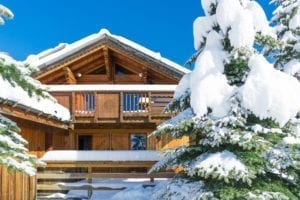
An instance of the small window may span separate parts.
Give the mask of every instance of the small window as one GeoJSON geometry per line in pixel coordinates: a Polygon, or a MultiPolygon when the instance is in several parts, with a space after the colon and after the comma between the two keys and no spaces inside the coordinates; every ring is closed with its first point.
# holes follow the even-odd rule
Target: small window
{"type": "Polygon", "coordinates": [[[78,115],[86,115],[93,114],[95,110],[95,98],[94,93],[78,93],[76,94],[75,103],[75,113],[78,115]]]}
{"type": "Polygon", "coordinates": [[[90,93],[86,93],[85,95],[84,93],[85,102],[84,106],[84,110],[90,112],[94,112],[95,110],[95,98],[94,94],[90,93]]]}
{"type": "Polygon", "coordinates": [[[85,136],[78,136],[78,150],[92,150],[92,136],[88,135],[83,135],[85,136]]]}
{"type": "Polygon", "coordinates": [[[131,150],[146,150],[147,138],[146,134],[131,134],[130,137],[131,150]]]}
{"type": "Polygon", "coordinates": [[[123,97],[123,112],[146,112],[148,111],[149,97],[147,93],[134,93],[124,92],[123,97]]]}

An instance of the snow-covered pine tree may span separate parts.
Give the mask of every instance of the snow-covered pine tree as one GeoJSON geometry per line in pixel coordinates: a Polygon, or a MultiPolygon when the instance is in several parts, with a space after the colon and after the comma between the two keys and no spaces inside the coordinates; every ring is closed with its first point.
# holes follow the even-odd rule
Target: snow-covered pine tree
{"type": "Polygon", "coordinates": [[[175,92],[173,101],[167,106],[167,111],[177,113],[177,116],[160,125],[153,134],[157,136],[170,133],[176,138],[186,135],[195,140],[188,146],[180,146],[174,149],[167,150],[164,154],[164,158],[155,165],[150,172],[158,170],[166,167],[171,169],[175,168],[182,169],[181,177],[175,178],[167,187],[157,191],[153,198],[178,199],[300,199],[299,176],[300,160],[299,156],[300,136],[300,130],[299,121],[295,118],[300,109],[300,84],[294,77],[275,68],[266,59],[256,48],[261,42],[261,38],[274,38],[263,10],[257,2],[249,0],[201,0],[205,15],[194,20],[194,44],[197,54],[194,70],[182,78],[175,92]]]}
{"type": "MultiPolygon", "coordinates": [[[[30,175],[34,175],[36,171],[35,164],[38,162],[35,156],[29,155],[26,147],[27,141],[22,138],[19,134],[20,130],[16,124],[12,121],[0,114],[0,165],[6,166],[10,169],[16,170],[30,175]]],[[[11,87],[19,87],[26,91],[29,96],[44,97],[48,96],[40,85],[31,78],[30,74],[35,70],[29,66],[25,66],[21,63],[14,60],[5,54],[0,52],[0,83],[3,84],[8,81],[11,87]]],[[[4,24],[4,18],[12,18],[13,16],[12,12],[9,9],[2,5],[0,5],[0,24],[4,24]]],[[[1,84],[0,87],[1,90],[1,84]]],[[[0,111],[1,114],[1,108],[0,111]]]]}
{"type": "Polygon", "coordinates": [[[290,74],[295,76],[300,81],[300,0],[272,0],[272,3],[277,4],[277,9],[273,13],[272,23],[275,25],[275,30],[277,34],[279,40],[282,45],[275,53],[274,56],[276,60],[275,67],[290,74]]]}

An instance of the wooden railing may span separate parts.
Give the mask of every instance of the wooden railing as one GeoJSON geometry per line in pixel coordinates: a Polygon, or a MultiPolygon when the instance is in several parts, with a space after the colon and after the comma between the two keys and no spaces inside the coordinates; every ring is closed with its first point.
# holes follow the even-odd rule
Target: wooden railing
{"type": "Polygon", "coordinates": [[[88,93],[76,93],[75,100],[75,109],[74,114],[77,116],[94,116],[95,110],[95,97],[94,93],[90,92],[86,92],[88,93]]]}
{"type": "Polygon", "coordinates": [[[175,176],[175,173],[171,171],[164,171],[148,174],[149,169],[160,159],[160,154],[156,151],[73,151],[48,151],[42,159],[43,162],[47,163],[46,168],[42,167],[38,167],[38,172],[36,176],[37,182],[37,192],[39,197],[48,195],[52,193],[73,190],[86,190],[89,198],[93,190],[121,190],[126,188],[126,186],[117,186],[115,187],[110,184],[106,184],[103,182],[99,185],[99,179],[129,179],[127,178],[143,179],[148,178],[147,184],[154,184],[154,178],[171,178],[175,176]],[[85,155],[91,155],[89,157],[85,155]]]}
{"type": "Polygon", "coordinates": [[[139,122],[155,122],[170,117],[170,114],[163,113],[165,106],[172,100],[174,91],[171,89],[167,89],[163,88],[159,91],[156,86],[152,91],[151,89],[151,85],[137,85],[137,89],[133,90],[134,87],[126,88],[126,85],[117,85],[111,90],[107,89],[103,85],[103,89],[99,90],[91,88],[91,90],[86,90],[87,87],[81,90],[77,85],[73,91],[65,91],[61,90],[57,92],[52,92],[52,93],[62,105],[70,109],[75,123],[78,122],[85,122],[90,123],[91,121],[96,122],[132,122],[130,121],[139,122]]]}

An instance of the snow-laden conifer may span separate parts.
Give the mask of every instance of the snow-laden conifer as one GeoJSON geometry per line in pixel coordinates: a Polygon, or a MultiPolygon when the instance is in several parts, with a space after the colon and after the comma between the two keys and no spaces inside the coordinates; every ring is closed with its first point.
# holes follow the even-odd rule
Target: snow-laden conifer
{"type": "MultiPolygon", "coordinates": [[[[175,112],[177,116],[161,124],[153,134],[158,136],[164,134],[171,134],[176,138],[189,135],[190,145],[167,150],[163,159],[152,168],[152,172],[164,168],[181,170],[180,178],[174,180],[168,187],[176,186],[177,190],[171,194],[182,199],[190,199],[188,195],[180,194],[180,186],[185,187],[183,183],[198,182],[198,186],[202,186],[196,191],[190,190],[194,199],[296,199],[300,199],[299,188],[299,122],[297,115],[300,110],[300,83],[296,78],[274,67],[257,47],[268,40],[277,45],[276,37],[267,19],[263,10],[257,2],[249,0],[201,0],[205,15],[197,18],[194,22],[194,45],[197,52],[195,58],[195,68],[191,73],[184,76],[175,92],[174,99],[166,108],[166,112],[175,112]],[[201,191],[211,196],[202,195],[201,191]]],[[[159,193],[161,197],[165,197],[163,193],[159,193]]],[[[169,190],[165,191],[170,194],[169,190]]]]}
{"type": "Polygon", "coordinates": [[[274,24],[275,33],[276,33],[281,44],[281,48],[278,49],[275,53],[275,57],[276,61],[275,66],[279,69],[284,71],[289,74],[293,75],[300,80],[300,0],[274,0],[271,2],[278,6],[273,13],[272,23],[274,24]]]}
{"type": "MultiPolygon", "coordinates": [[[[27,142],[26,140],[22,138],[19,134],[21,130],[16,123],[1,115],[1,108],[0,111],[0,165],[6,166],[10,170],[14,170],[18,171],[23,172],[29,175],[34,175],[36,171],[37,158],[35,156],[28,154],[28,149],[26,148],[27,142]]],[[[0,53],[0,89],[0,93],[10,92],[12,91],[3,91],[3,86],[9,83],[11,87],[19,87],[26,91],[26,95],[36,98],[41,98],[50,96],[41,86],[40,83],[31,78],[30,75],[34,70],[34,69],[21,63],[16,61],[9,56],[4,53],[0,53]]],[[[2,5],[0,5],[0,24],[4,23],[4,18],[12,18],[13,16],[12,12],[9,9],[2,5]]],[[[7,99],[2,99],[0,100],[4,101],[7,99]]],[[[13,94],[17,96],[19,94],[13,94]]]]}

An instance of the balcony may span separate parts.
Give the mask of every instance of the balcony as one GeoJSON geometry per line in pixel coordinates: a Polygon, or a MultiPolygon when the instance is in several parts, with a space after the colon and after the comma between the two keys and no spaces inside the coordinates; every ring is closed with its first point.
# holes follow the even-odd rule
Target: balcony
{"type": "Polygon", "coordinates": [[[75,123],[110,123],[143,122],[160,122],[170,117],[170,114],[163,113],[163,110],[168,103],[172,100],[174,91],[176,85],[58,85],[53,85],[49,87],[51,92],[61,104],[70,109],[75,123]]]}

